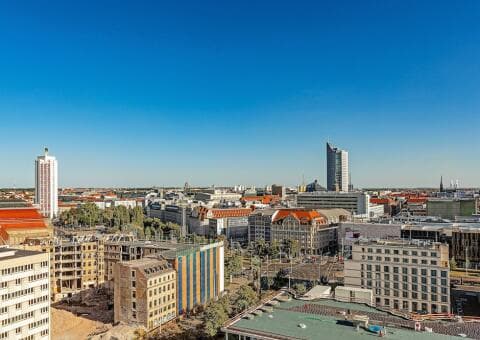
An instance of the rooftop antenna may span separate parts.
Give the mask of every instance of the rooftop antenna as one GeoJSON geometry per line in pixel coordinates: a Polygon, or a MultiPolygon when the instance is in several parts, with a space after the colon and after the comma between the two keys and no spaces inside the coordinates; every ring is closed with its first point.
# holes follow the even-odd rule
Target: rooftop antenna
{"type": "Polygon", "coordinates": [[[48,147],[44,147],[44,152],[46,157],[48,154],[48,150],[49,152],[48,147]]]}

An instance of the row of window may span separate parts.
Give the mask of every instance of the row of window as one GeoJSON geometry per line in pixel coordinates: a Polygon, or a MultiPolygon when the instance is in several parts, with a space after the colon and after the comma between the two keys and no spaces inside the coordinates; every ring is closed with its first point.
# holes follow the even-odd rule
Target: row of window
{"type": "MultiPolygon", "coordinates": [[[[371,279],[375,278],[375,279],[379,284],[381,280],[386,282],[386,283],[391,280],[390,274],[383,274],[383,280],[380,273],[376,273],[374,278],[371,272],[366,272],[366,276],[362,271],[361,278],[371,279]]],[[[447,279],[442,279],[438,280],[437,278],[433,277],[430,278],[430,282],[426,277],[420,277],[420,283],[426,285],[429,281],[431,285],[437,285],[440,283],[441,286],[448,286],[448,282],[447,279]]],[[[413,276],[409,277],[408,275],[402,275],[402,282],[404,282],[404,285],[410,282],[413,284],[418,284],[419,280],[417,276],[413,276]]],[[[392,277],[395,282],[394,284],[398,284],[400,280],[400,276],[395,273],[392,277]]]]}
{"type": "Polygon", "coordinates": [[[25,313],[21,314],[20,314],[10,318],[2,320],[2,326],[6,326],[24,320],[31,318],[34,316],[34,312],[33,311],[25,313]]]}
{"type": "MultiPolygon", "coordinates": [[[[169,294],[165,296],[163,296],[163,304],[164,303],[168,302],[172,300],[175,300],[175,297],[173,293],[171,295],[169,294]]],[[[152,304],[153,302],[153,307],[157,306],[157,302],[158,302],[158,306],[160,306],[162,302],[161,300],[162,300],[161,298],[150,301],[149,302],[149,307],[152,308],[152,304]]]]}
{"type": "Polygon", "coordinates": [[[48,301],[48,295],[44,295],[46,296],[42,296],[37,298],[31,299],[28,301],[30,306],[33,305],[43,302],[48,301]]]}
{"type": "Polygon", "coordinates": [[[29,329],[31,329],[39,327],[43,325],[48,324],[49,320],[48,318],[45,318],[43,319],[29,324],[29,329]]]}
{"type": "Polygon", "coordinates": [[[168,310],[174,309],[175,307],[175,303],[172,303],[168,305],[163,307],[163,308],[158,309],[150,312],[149,315],[150,318],[157,315],[161,314],[162,312],[166,312],[168,310]]]}
{"type": "MultiPolygon", "coordinates": [[[[433,257],[437,257],[438,253],[433,251],[429,254],[427,251],[423,251],[419,252],[417,250],[413,250],[409,251],[404,249],[401,251],[398,249],[383,249],[384,251],[382,252],[382,248],[375,248],[375,253],[380,254],[384,253],[385,254],[390,254],[399,255],[401,254],[407,256],[417,256],[426,257],[428,256],[433,257]]],[[[372,248],[362,248],[362,252],[374,253],[374,252],[372,248]]]]}
{"type": "Polygon", "coordinates": [[[3,294],[2,297],[2,301],[8,300],[26,295],[31,294],[33,293],[34,289],[32,288],[27,288],[29,289],[25,289],[17,291],[11,293],[3,294]]]}
{"type": "MultiPolygon", "coordinates": [[[[415,312],[421,312],[419,311],[428,312],[428,305],[427,303],[423,303],[419,304],[418,302],[411,302],[412,306],[411,310],[415,312]]],[[[393,300],[393,306],[391,306],[395,309],[400,309],[400,301],[397,300],[393,300]]],[[[402,301],[402,309],[407,310],[409,310],[409,301],[402,301]]],[[[441,312],[444,313],[448,313],[449,309],[448,305],[441,305],[441,312]]],[[[436,313],[439,312],[438,307],[436,304],[431,304],[432,313],[436,313]]],[[[390,302],[392,301],[388,298],[384,298],[384,302],[383,306],[390,307],[390,302]]],[[[377,306],[381,304],[381,300],[380,298],[376,298],[376,302],[377,306]]]]}
{"type": "Polygon", "coordinates": [[[33,264],[27,264],[29,265],[25,265],[17,266],[13,267],[4,269],[1,270],[2,276],[21,272],[33,270],[34,266],[33,264]]]}
{"type": "MultiPolygon", "coordinates": [[[[401,267],[393,266],[395,267],[387,266],[383,266],[383,273],[389,273],[391,268],[392,268],[393,273],[400,274],[400,267],[403,275],[408,275],[409,271],[409,267],[401,267]]],[[[361,269],[369,271],[375,270],[374,271],[378,272],[382,271],[382,265],[376,265],[366,264],[368,265],[361,264],[361,269]]],[[[422,276],[428,276],[428,269],[424,268],[419,269],[415,267],[410,268],[410,273],[413,275],[419,275],[419,271],[422,276]]],[[[438,276],[439,272],[442,278],[448,278],[448,271],[444,270],[440,271],[435,269],[430,269],[430,276],[434,277],[438,276]]]]}
{"type": "MultiPolygon", "coordinates": [[[[0,307],[0,316],[1,314],[5,314],[8,312],[9,308],[8,306],[4,306],[0,307]]],[[[43,313],[48,313],[49,309],[48,307],[43,307],[40,309],[40,313],[45,314],[43,313]]],[[[18,303],[14,305],[16,310],[21,310],[22,308],[22,303],[18,303]]],[[[13,308],[13,304],[11,307],[13,308]]],[[[48,300],[48,295],[47,298],[48,300]]]]}
{"type": "MultiPolygon", "coordinates": [[[[164,287],[158,287],[158,294],[162,293],[163,292],[169,291],[170,289],[174,289],[175,285],[174,283],[167,283],[169,284],[162,286],[164,287]]],[[[153,288],[155,289],[149,289],[149,297],[151,297],[153,295],[157,295],[157,288],[153,288]]]]}
{"type": "MultiPolygon", "coordinates": [[[[410,260],[409,258],[402,258],[402,261],[400,261],[400,258],[394,257],[393,260],[394,263],[401,263],[399,262],[406,264],[410,263],[415,264],[419,264],[418,259],[414,258],[410,260]]],[[[425,259],[421,259],[420,264],[424,265],[428,265],[429,264],[435,266],[439,265],[437,260],[431,260],[429,261],[425,259]]],[[[382,258],[381,256],[375,256],[375,261],[380,262],[392,262],[392,258],[390,257],[386,257],[382,258]]],[[[373,261],[374,257],[369,255],[369,256],[362,255],[362,260],[373,261]]]]}

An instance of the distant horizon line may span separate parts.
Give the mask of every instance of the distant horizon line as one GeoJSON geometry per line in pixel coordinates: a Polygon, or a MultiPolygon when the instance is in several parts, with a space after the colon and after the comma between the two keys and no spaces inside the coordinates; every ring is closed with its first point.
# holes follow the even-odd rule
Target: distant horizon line
{"type": "MultiPolygon", "coordinates": [[[[184,186],[66,186],[58,188],[61,190],[68,189],[184,189],[184,186]]],[[[358,188],[348,192],[353,192],[361,190],[367,191],[382,190],[433,190],[440,189],[437,187],[425,187],[394,186],[390,187],[370,187],[358,188]]],[[[234,188],[235,185],[218,185],[213,186],[189,186],[190,189],[225,189],[234,188]]],[[[0,187],[0,190],[9,190],[13,191],[22,190],[35,190],[35,187],[0,187]]],[[[479,190],[480,187],[460,187],[455,190],[479,190]]],[[[272,185],[258,186],[255,185],[255,188],[264,188],[272,185]]],[[[246,186],[247,190],[252,187],[246,186]]],[[[292,186],[284,185],[287,187],[294,187],[292,186]]],[[[452,189],[450,188],[445,188],[445,190],[452,189]]],[[[276,185],[282,185],[281,183],[276,185]]],[[[299,185],[293,186],[298,187],[299,185]]]]}

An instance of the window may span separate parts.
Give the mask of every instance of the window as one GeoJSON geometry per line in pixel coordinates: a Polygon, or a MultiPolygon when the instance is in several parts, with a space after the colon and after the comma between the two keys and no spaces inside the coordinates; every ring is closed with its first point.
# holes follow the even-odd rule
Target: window
{"type": "Polygon", "coordinates": [[[448,272],[446,271],[441,271],[441,276],[442,278],[446,278],[448,274],[448,272]]]}
{"type": "Polygon", "coordinates": [[[403,255],[407,255],[410,253],[406,250],[403,250],[402,254],[403,252],[403,255]]]}
{"type": "Polygon", "coordinates": [[[425,269],[421,269],[421,274],[422,276],[426,276],[427,274],[427,270],[425,269]]]}
{"type": "Polygon", "coordinates": [[[431,276],[435,277],[436,275],[437,277],[437,270],[431,270],[431,276]]]}
{"type": "Polygon", "coordinates": [[[418,264],[418,260],[415,258],[413,259],[412,260],[412,264],[418,264]]]}
{"type": "Polygon", "coordinates": [[[393,253],[396,255],[398,255],[399,254],[399,250],[398,249],[394,249],[393,253]]]}
{"type": "Polygon", "coordinates": [[[377,248],[376,251],[377,254],[381,254],[382,252],[380,248],[377,248]]]}
{"type": "Polygon", "coordinates": [[[435,252],[431,252],[431,257],[437,257],[437,253],[435,252]]]}

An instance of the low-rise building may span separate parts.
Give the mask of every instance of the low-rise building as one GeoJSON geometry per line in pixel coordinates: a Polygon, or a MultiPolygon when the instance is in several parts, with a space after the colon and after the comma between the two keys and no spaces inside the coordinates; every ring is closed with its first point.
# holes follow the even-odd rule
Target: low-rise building
{"type": "Polygon", "coordinates": [[[27,238],[43,238],[47,239],[53,235],[53,232],[47,221],[36,208],[29,206],[25,207],[5,208],[0,208],[0,245],[8,245],[12,246],[24,243],[27,238]]]}
{"type": "Polygon", "coordinates": [[[450,313],[450,286],[448,245],[444,244],[426,241],[382,240],[375,241],[371,240],[359,240],[352,245],[352,257],[344,262],[344,285],[348,286],[372,289],[377,307],[408,312],[439,313],[450,313]]]}
{"type": "Polygon", "coordinates": [[[119,262],[115,264],[114,271],[114,322],[121,322],[138,327],[143,327],[147,330],[150,331],[175,318],[176,314],[176,272],[166,260],[156,258],[146,257],[141,259],[125,262],[119,262]]]}
{"type": "Polygon", "coordinates": [[[49,267],[49,258],[48,254],[36,251],[20,250],[9,248],[0,248],[0,339],[50,339],[50,302],[49,267]]]}

